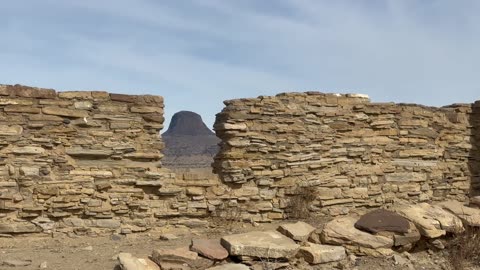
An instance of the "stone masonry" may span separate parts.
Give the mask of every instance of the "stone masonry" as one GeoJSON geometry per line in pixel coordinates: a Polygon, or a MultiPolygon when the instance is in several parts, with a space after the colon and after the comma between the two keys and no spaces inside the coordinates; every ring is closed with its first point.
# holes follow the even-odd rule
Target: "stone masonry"
{"type": "Polygon", "coordinates": [[[214,168],[223,181],[243,196],[238,195],[234,202],[249,204],[246,208],[251,215],[260,215],[264,219],[276,218],[281,219],[292,210],[292,199],[299,196],[306,200],[309,210],[318,214],[331,215],[345,214],[357,207],[374,208],[400,200],[415,202],[425,202],[451,199],[466,201],[470,195],[471,183],[478,183],[479,159],[474,133],[478,136],[479,104],[459,104],[438,108],[411,104],[371,103],[367,96],[355,94],[340,95],[315,92],[300,93],[285,93],[274,96],[261,96],[257,98],[231,100],[225,101],[226,107],[217,116],[215,127],[217,135],[222,141],[220,153],[216,157],[214,168]]]}
{"type": "Polygon", "coordinates": [[[358,207],[378,207],[396,200],[433,201],[448,199],[466,201],[471,193],[479,190],[479,145],[480,103],[455,105],[439,108],[405,104],[371,103],[364,95],[337,95],[312,92],[280,94],[276,96],[226,101],[226,107],[217,117],[215,130],[222,143],[213,168],[221,178],[207,170],[185,170],[175,173],[162,167],[161,158],[164,145],[159,134],[163,126],[163,98],[158,96],[139,96],[115,94],[99,91],[65,92],[15,85],[0,85],[0,234],[11,234],[58,231],[80,235],[102,232],[133,233],[167,225],[194,227],[206,227],[211,217],[221,217],[220,221],[235,220],[262,222],[288,218],[294,209],[292,202],[302,199],[310,212],[321,215],[340,215],[358,207]]]}
{"type": "Polygon", "coordinates": [[[162,168],[161,163],[163,145],[158,134],[163,126],[163,98],[158,96],[139,96],[116,94],[98,91],[70,92],[56,92],[50,89],[42,89],[22,86],[0,85],[0,233],[23,233],[58,230],[72,231],[88,233],[93,228],[130,232],[145,230],[159,223],[157,216],[162,216],[170,209],[176,190],[174,174],[162,168]]]}

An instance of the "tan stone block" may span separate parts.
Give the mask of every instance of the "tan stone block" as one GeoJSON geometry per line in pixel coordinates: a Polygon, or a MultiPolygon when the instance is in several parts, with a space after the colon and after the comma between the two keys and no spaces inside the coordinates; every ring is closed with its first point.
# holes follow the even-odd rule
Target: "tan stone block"
{"type": "Polygon", "coordinates": [[[150,106],[132,106],[130,109],[131,112],[134,113],[158,113],[163,114],[163,108],[150,106]]]}
{"type": "Polygon", "coordinates": [[[33,100],[24,99],[12,98],[0,98],[0,105],[33,105],[33,100]]]}
{"type": "Polygon", "coordinates": [[[32,113],[36,114],[41,112],[41,109],[30,106],[18,105],[9,105],[4,108],[5,113],[6,112],[11,113],[32,113]]]}
{"type": "Polygon", "coordinates": [[[19,125],[10,125],[12,126],[4,125],[0,125],[0,136],[18,136],[22,134],[23,132],[23,127],[19,125]]]}
{"type": "Polygon", "coordinates": [[[69,99],[92,99],[92,95],[91,92],[87,91],[62,91],[64,92],[59,92],[58,95],[60,98],[69,99]]]}
{"type": "Polygon", "coordinates": [[[82,110],[78,110],[68,109],[57,107],[52,106],[50,107],[44,107],[42,110],[43,113],[49,115],[55,115],[69,117],[77,118],[81,118],[88,117],[89,116],[88,112],[82,110]]]}

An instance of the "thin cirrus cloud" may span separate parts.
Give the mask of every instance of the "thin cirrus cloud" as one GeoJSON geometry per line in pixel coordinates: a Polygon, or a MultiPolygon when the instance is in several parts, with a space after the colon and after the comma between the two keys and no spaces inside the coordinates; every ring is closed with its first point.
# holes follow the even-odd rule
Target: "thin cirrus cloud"
{"type": "Polygon", "coordinates": [[[19,0],[0,3],[0,60],[1,83],[16,83],[67,90],[106,90],[113,92],[136,94],[157,94],[165,97],[167,119],[178,110],[190,110],[200,113],[209,126],[213,125],[215,114],[221,110],[225,99],[263,95],[272,95],[278,92],[316,90],[327,92],[357,92],[369,94],[374,101],[412,102],[438,106],[459,102],[471,102],[480,98],[480,87],[478,83],[480,18],[475,14],[480,5],[477,0],[421,0],[287,0],[267,1],[245,0],[184,0],[176,1],[132,0],[76,1],[52,0],[39,1],[19,0]]]}

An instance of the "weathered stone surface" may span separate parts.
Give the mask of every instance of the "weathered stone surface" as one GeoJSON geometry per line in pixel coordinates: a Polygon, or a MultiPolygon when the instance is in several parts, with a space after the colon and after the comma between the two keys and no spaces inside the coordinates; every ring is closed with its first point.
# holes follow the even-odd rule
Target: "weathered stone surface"
{"type": "Polygon", "coordinates": [[[349,245],[358,246],[366,248],[376,249],[383,248],[389,248],[393,247],[394,243],[393,239],[386,237],[378,235],[373,235],[369,233],[359,230],[353,225],[356,223],[357,219],[348,216],[346,217],[337,218],[330,222],[326,224],[321,234],[322,242],[329,244],[340,245],[349,245]]]}
{"type": "Polygon", "coordinates": [[[144,259],[138,258],[129,253],[120,253],[117,257],[119,266],[121,270],[160,270],[160,267],[156,264],[152,262],[148,259],[144,259]]]}
{"type": "Polygon", "coordinates": [[[360,217],[360,218],[355,224],[355,228],[368,232],[372,233],[376,233],[384,231],[386,232],[407,233],[410,228],[408,220],[402,216],[392,211],[382,209],[378,209],[370,212],[360,217]]]}
{"type": "Polygon", "coordinates": [[[87,91],[66,91],[58,93],[58,95],[60,98],[69,99],[91,99],[92,97],[92,96],[91,92],[87,91]]]}
{"type": "Polygon", "coordinates": [[[10,106],[5,106],[4,110],[5,112],[14,113],[27,113],[36,114],[40,113],[41,110],[42,109],[29,106],[19,105],[8,105],[10,106]]]}
{"type": "Polygon", "coordinates": [[[161,266],[162,269],[177,269],[174,267],[183,267],[187,266],[196,269],[205,269],[212,266],[213,262],[209,260],[199,257],[197,253],[189,250],[189,247],[179,247],[181,248],[169,249],[155,249],[152,253],[151,259],[156,263],[161,266]]]}
{"type": "Polygon", "coordinates": [[[247,266],[243,264],[238,264],[229,263],[221,265],[220,265],[206,269],[209,270],[247,270],[251,269],[247,266]]]}
{"type": "Polygon", "coordinates": [[[316,228],[307,223],[300,221],[299,222],[280,225],[278,229],[277,230],[283,234],[294,240],[299,241],[307,241],[312,232],[313,232],[317,229],[316,228]]]}
{"type": "Polygon", "coordinates": [[[105,158],[110,156],[114,153],[113,152],[112,150],[102,149],[87,149],[79,147],[74,147],[76,148],[67,148],[66,150],[66,154],[73,156],[82,157],[90,157],[105,158]]]}
{"type": "Polygon", "coordinates": [[[422,203],[414,205],[397,205],[392,209],[415,224],[419,230],[422,236],[430,238],[436,238],[444,235],[448,232],[453,232],[457,233],[463,231],[462,221],[456,216],[438,206],[430,205],[426,203],[422,203]]]}
{"type": "Polygon", "coordinates": [[[248,256],[264,258],[289,258],[295,256],[299,248],[299,245],[289,238],[275,231],[254,231],[246,233],[231,235],[222,237],[221,243],[228,251],[230,255],[237,256],[248,256]]]}
{"type": "MultiPolygon", "coordinates": [[[[391,203],[397,199],[413,202],[425,202],[440,201],[447,197],[465,202],[469,196],[470,182],[475,183],[470,171],[477,175],[480,167],[466,160],[479,160],[471,149],[476,147],[476,133],[478,121],[471,122],[478,117],[478,113],[472,113],[472,104],[467,104],[438,108],[412,104],[372,103],[365,99],[352,95],[334,95],[317,92],[283,93],[278,95],[224,101],[226,107],[217,116],[214,128],[217,135],[222,140],[220,152],[216,156],[213,167],[224,182],[245,186],[278,188],[282,193],[285,188],[284,208],[273,207],[270,211],[252,206],[266,216],[287,216],[299,211],[292,211],[290,201],[297,201],[296,190],[311,186],[314,199],[308,203],[310,213],[328,216],[345,214],[357,207],[375,208],[391,203]]],[[[263,205],[273,200],[262,197],[256,205],[263,205]]]]}
{"type": "Polygon", "coordinates": [[[88,117],[88,112],[83,110],[66,109],[64,108],[50,106],[48,107],[44,107],[42,110],[43,113],[49,115],[53,115],[69,117],[76,118],[81,118],[88,117]]]}
{"type": "Polygon", "coordinates": [[[305,259],[305,261],[311,264],[319,264],[338,261],[342,260],[346,258],[346,252],[344,247],[340,246],[325,245],[321,245],[309,243],[307,246],[303,246],[300,248],[299,255],[305,259]]]}
{"type": "Polygon", "coordinates": [[[28,266],[32,264],[32,262],[31,260],[27,260],[9,259],[5,259],[7,260],[3,260],[2,264],[6,266],[15,267],[17,267],[28,266]]]}
{"type": "MultiPolygon", "coordinates": [[[[162,170],[159,160],[164,146],[159,135],[161,125],[144,119],[152,114],[159,120],[163,115],[163,98],[133,96],[134,104],[111,100],[109,93],[96,91],[78,91],[57,93],[53,90],[19,86],[1,86],[0,88],[0,107],[1,115],[0,136],[4,139],[1,144],[0,187],[0,230],[7,234],[61,231],[82,233],[90,230],[103,233],[113,231],[132,232],[145,231],[158,224],[150,221],[155,213],[167,210],[166,197],[153,194],[150,186],[161,187],[163,182],[173,182],[175,175],[167,170],[162,170]],[[121,112],[116,111],[100,114],[101,108],[123,108],[121,112]],[[154,113],[132,112],[128,109],[136,105],[140,110],[155,111],[154,113]],[[116,129],[116,122],[123,123],[123,129],[116,129]],[[122,217],[124,224],[114,217],[122,217]],[[20,222],[24,218],[32,222],[20,222]]],[[[178,217],[181,210],[179,206],[172,210],[178,217]]],[[[199,197],[189,199],[194,203],[201,204],[199,197]]],[[[170,196],[181,196],[180,192],[170,196]]]]}
{"type": "Polygon", "coordinates": [[[0,223],[0,233],[10,234],[19,233],[29,233],[40,232],[41,230],[40,228],[29,222],[17,222],[13,223],[0,223]]]}
{"type": "Polygon", "coordinates": [[[9,126],[5,125],[0,125],[0,136],[16,136],[21,135],[23,131],[23,127],[18,125],[13,125],[9,126]]]}
{"type": "Polygon", "coordinates": [[[7,91],[9,91],[18,97],[35,98],[56,98],[56,94],[55,90],[49,89],[44,89],[18,85],[19,84],[11,86],[7,86],[7,91]]]}
{"type": "Polygon", "coordinates": [[[30,155],[34,155],[41,154],[45,153],[45,149],[41,147],[30,146],[27,146],[23,147],[16,147],[12,148],[11,152],[15,154],[30,155]]]}
{"type": "Polygon", "coordinates": [[[473,208],[466,206],[462,203],[457,201],[450,200],[448,201],[442,202],[438,204],[438,205],[444,209],[449,211],[457,216],[462,220],[464,224],[469,226],[480,227],[480,209],[473,208]]]}
{"type": "Polygon", "coordinates": [[[214,260],[222,260],[226,259],[229,255],[228,251],[220,244],[220,240],[218,239],[193,239],[192,242],[190,249],[195,252],[209,259],[214,260]]]}

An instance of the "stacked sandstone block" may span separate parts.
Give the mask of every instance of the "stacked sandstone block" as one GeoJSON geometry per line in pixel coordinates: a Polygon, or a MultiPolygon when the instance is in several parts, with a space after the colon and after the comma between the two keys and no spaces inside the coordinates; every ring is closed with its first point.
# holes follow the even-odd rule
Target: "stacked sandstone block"
{"type": "Polygon", "coordinates": [[[162,168],[161,163],[163,145],[158,134],[163,126],[163,98],[158,96],[140,96],[113,94],[99,91],[65,92],[21,86],[0,85],[0,233],[21,233],[58,230],[88,231],[92,228],[119,230],[126,232],[146,230],[159,222],[156,216],[169,211],[176,200],[170,193],[166,195],[160,191],[170,190],[173,195],[174,174],[162,168]]]}
{"type": "Polygon", "coordinates": [[[478,178],[478,160],[474,133],[478,130],[473,126],[479,118],[478,105],[460,104],[439,108],[411,104],[371,103],[367,96],[354,94],[341,95],[308,92],[304,93],[285,93],[274,96],[261,96],[256,98],[225,101],[226,107],[217,116],[215,127],[217,135],[222,141],[221,149],[213,166],[223,181],[235,189],[233,200],[248,209],[248,214],[260,220],[281,219],[292,209],[292,197],[305,196],[310,210],[319,214],[332,215],[347,214],[351,209],[360,207],[369,208],[377,207],[399,200],[424,202],[448,199],[467,200],[470,192],[470,183],[478,178]]]}

